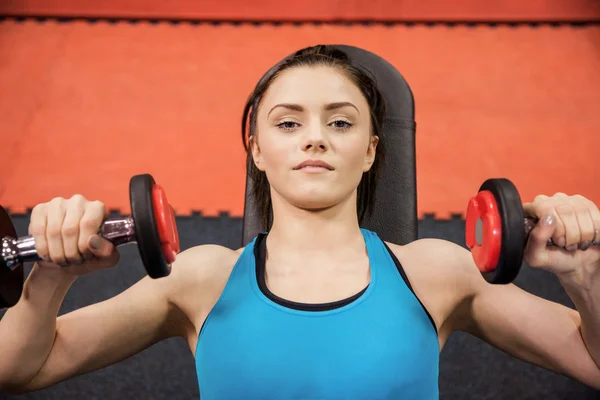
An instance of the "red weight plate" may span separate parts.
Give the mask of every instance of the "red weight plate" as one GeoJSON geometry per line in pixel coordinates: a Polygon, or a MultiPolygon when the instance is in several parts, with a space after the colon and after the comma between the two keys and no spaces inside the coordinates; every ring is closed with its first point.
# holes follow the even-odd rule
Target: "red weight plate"
{"type": "Polygon", "coordinates": [[[152,197],[154,212],[157,224],[158,235],[162,246],[163,254],[167,263],[172,264],[175,260],[175,256],[180,250],[180,246],[178,234],[173,211],[167,200],[165,192],[160,185],[154,184],[152,191],[152,197]]]}
{"type": "Polygon", "coordinates": [[[478,195],[470,200],[467,211],[466,222],[466,244],[471,250],[476,265],[481,272],[490,272],[495,270],[499,261],[502,244],[502,223],[497,204],[491,192],[487,191],[480,191],[478,195]],[[481,244],[478,244],[476,238],[476,223],[481,218],[483,227],[481,244]]]}
{"type": "Polygon", "coordinates": [[[174,227],[173,232],[172,230],[174,236],[173,237],[175,245],[174,250],[177,253],[181,252],[180,251],[180,242],[178,233],[178,229],[176,228],[175,215],[174,210],[172,206],[168,207],[170,208],[171,216],[170,216],[172,223],[174,227]]]}
{"type": "MultiPolygon", "coordinates": [[[[152,279],[156,279],[168,276],[171,271],[171,264],[167,262],[159,234],[159,230],[156,214],[154,208],[153,188],[156,183],[150,174],[140,174],[132,177],[130,181],[130,195],[131,213],[135,228],[135,236],[137,245],[142,262],[147,273],[152,279]]],[[[169,250],[168,254],[173,255],[169,250]]]]}

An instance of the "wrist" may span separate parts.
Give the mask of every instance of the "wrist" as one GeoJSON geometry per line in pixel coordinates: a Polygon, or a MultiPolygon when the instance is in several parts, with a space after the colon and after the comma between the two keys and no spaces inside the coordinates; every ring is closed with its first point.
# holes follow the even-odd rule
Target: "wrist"
{"type": "Polygon", "coordinates": [[[66,293],[78,277],[72,274],[67,273],[60,268],[48,267],[41,267],[37,262],[33,267],[29,275],[26,280],[23,288],[22,299],[38,303],[43,306],[46,305],[56,304],[60,305],[66,293]]]}
{"type": "Polygon", "coordinates": [[[559,281],[567,293],[574,303],[584,303],[590,305],[596,305],[596,307],[600,307],[600,274],[589,275],[585,278],[575,278],[572,274],[558,276],[559,281]]]}

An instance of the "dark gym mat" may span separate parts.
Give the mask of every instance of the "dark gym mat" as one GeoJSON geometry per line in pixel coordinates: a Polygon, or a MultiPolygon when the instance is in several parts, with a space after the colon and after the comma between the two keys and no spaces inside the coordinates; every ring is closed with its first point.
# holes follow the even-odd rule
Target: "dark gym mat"
{"type": "MultiPolygon", "coordinates": [[[[467,334],[457,333],[450,338],[441,355],[440,372],[440,399],[537,399],[552,400],[575,399],[600,399],[600,393],[573,380],[524,363],[467,334]]],[[[104,369],[58,384],[51,388],[20,396],[0,395],[0,399],[15,400],[113,399],[150,400],[198,398],[199,394],[196,380],[194,360],[183,340],[173,339],[160,343],[129,359],[104,369]]],[[[115,268],[98,272],[79,279],[68,294],[61,310],[61,314],[113,296],[129,287],[144,275],[143,268],[137,256],[135,246],[123,248],[120,262],[115,268]]],[[[213,218],[193,217],[177,218],[182,250],[203,243],[213,243],[235,248],[239,246],[242,230],[241,220],[225,217],[213,218]]],[[[558,282],[551,274],[524,267],[515,283],[534,294],[572,307],[570,300],[558,282]]],[[[427,217],[419,222],[420,237],[436,237],[464,244],[464,221],[457,219],[441,221],[427,217]]],[[[19,236],[26,233],[29,216],[14,216],[14,220],[19,236]]]]}

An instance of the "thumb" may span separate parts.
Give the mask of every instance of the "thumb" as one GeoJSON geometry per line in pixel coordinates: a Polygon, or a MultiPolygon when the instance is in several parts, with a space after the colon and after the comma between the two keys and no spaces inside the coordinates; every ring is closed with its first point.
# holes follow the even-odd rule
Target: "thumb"
{"type": "Polygon", "coordinates": [[[88,241],[88,246],[90,250],[96,257],[101,258],[108,258],[113,252],[115,248],[114,244],[103,238],[98,235],[92,235],[88,241]]]}
{"type": "Polygon", "coordinates": [[[548,248],[548,242],[552,237],[554,233],[556,225],[554,215],[548,215],[540,220],[531,232],[528,241],[525,251],[525,256],[528,264],[533,267],[539,267],[550,264],[549,263],[550,250],[548,248]]]}

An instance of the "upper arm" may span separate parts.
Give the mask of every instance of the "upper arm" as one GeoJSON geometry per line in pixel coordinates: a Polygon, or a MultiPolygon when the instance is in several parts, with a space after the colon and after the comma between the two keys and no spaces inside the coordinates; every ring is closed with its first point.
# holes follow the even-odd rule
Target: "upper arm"
{"type": "MultiPolygon", "coordinates": [[[[190,310],[180,307],[181,295],[193,292],[206,294],[211,292],[210,282],[222,256],[233,251],[217,246],[200,246],[179,254],[168,277],[157,279],[145,277],[125,291],[112,298],[74,311],[61,316],[57,319],[55,341],[47,359],[37,375],[23,390],[30,391],[49,386],[66,379],[87,373],[115,363],[134,355],[160,341],[169,337],[180,336],[186,338],[196,331],[190,310]]],[[[202,307],[202,296],[197,299],[197,306],[202,307]]]]}
{"type": "Polygon", "coordinates": [[[459,274],[462,284],[458,286],[460,299],[449,318],[451,330],[462,330],[482,339],[501,350],[524,361],[573,378],[593,387],[600,388],[600,371],[588,352],[580,332],[581,320],[578,312],[563,305],[536,296],[521,289],[513,284],[503,285],[494,285],[486,282],[477,269],[469,252],[464,248],[450,244],[454,247],[452,260],[449,264],[452,273],[459,274]]]}

